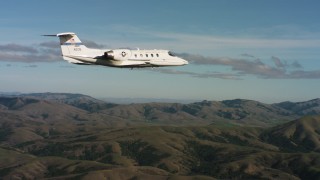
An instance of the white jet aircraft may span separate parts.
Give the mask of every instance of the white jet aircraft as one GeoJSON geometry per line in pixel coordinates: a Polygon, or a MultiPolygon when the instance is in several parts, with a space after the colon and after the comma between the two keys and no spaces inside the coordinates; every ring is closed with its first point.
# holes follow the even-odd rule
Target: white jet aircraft
{"type": "Polygon", "coordinates": [[[55,36],[59,37],[62,53],[63,59],[70,63],[79,64],[92,64],[108,66],[115,67],[125,67],[130,68],[139,67],[150,67],[173,66],[178,66],[187,65],[188,61],[176,56],[168,50],[144,50],[136,49],[138,50],[124,49],[94,49],[88,48],[84,45],[82,43],[75,33],[71,32],[64,33],[60,33],[55,35],[43,35],[46,36],[55,36]]]}

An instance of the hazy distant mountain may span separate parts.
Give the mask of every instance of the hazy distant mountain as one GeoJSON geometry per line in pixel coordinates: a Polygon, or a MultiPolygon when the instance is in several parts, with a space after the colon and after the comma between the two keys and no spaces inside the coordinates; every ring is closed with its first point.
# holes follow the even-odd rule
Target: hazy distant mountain
{"type": "Polygon", "coordinates": [[[223,101],[205,101],[187,104],[173,103],[149,103],[122,105],[107,103],[81,94],[45,93],[0,97],[0,179],[97,179],[101,178],[120,179],[272,179],[320,179],[320,116],[318,112],[318,99],[299,103],[286,102],[277,104],[266,104],[255,101],[239,99],[223,101]],[[312,116],[308,114],[318,114],[312,116]]]}
{"type": "Polygon", "coordinates": [[[57,102],[68,104],[76,107],[82,109],[93,112],[93,111],[97,111],[103,109],[113,107],[117,105],[113,103],[108,103],[104,101],[93,98],[89,96],[80,94],[62,93],[30,93],[32,94],[27,94],[19,95],[25,97],[35,98],[57,102]]]}
{"type": "MultiPolygon", "coordinates": [[[[240,99],[220,101],[205,101],[187,104],[173,103],[151,103],[129,104],[117,104],[105,102],[85,95],[64,93],[34,93],[16,96],[22,98],[30,98],[30,101],[39,100],[45,100],[49,102],[53,102],[62,104],[66,104],[86,111],[87,114],[94,113],[98,114],[101,116],[110,116],[126,120],[126,121],[155,123],[166,124],[174,124],[178,125],[195,124],[228,123],[242,125],[259,126],[263,127],[267,126],[271,126],[299,118],[303,115],[313,115],[320,114],[320,106],[319,99],[303,102],[294,103],[290,102],[286,102],[275,104],[266,104],[255,101],[240,99]]],[[[0,104],[0,109],[6,107],[1,107],[5,104],[1,103],[0,104]]]]}
{"type": "Polygon", "coordinates": [[[313,115],[320,114],[320,99],[314,99],[309,101],[303,102],[294,103],[292,102],[284,102],[276,104],[274,105],[280,107],[298,115],[313,115]]]}
{"type": "Polygon", "coordinates": [[[0,92],[0,96],[16,96],[21,94],[23,93],[17,92],[0,92]]]}
{"type": "Polygon", "coordinates": [[[195,102],[197,102],[200,100],[176,99],[168,99],[150,98],[102,98],[100,99],[107,102],[111,102],[117,104],[124,104],[141,103],[176,103],[187,104],[195,102]]]}

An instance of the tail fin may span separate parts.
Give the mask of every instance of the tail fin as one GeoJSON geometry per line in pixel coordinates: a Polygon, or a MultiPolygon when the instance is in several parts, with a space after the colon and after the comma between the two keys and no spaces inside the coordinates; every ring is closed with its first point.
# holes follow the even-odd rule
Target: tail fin
{"type": "Polygon", "coordinates": [[[59,36],[62,53],[63,56],[67,56],[70,55],[74,56],[81,55],[85,55],[88,48],[84,45],[82,43],[76,34],[72,32],[69,32],[65,33],[60,33],[55,36],[59,36]]]}
{"type": "Polygon", "coordinates": [[[66,33],[61,33],[54,35],[42,35],[45,36],[50,36],[59,37],[63,59],[71,63],[80,64],[93,64],[97,62],[96,57],[100,57],[103,56],[105,51],[110,51],[108,50],[104,50],[87,48],[85,45],[84,46],[76,34],[72,32],[64,32],[66,33]]]}
{"type": "Polygon", "coordinates": [[[87,62],[84,62],[80,60],[79,57],[81,58],[86,58],[93,54],[95,55],[97,51],[97,50],[88,48],[84,45],[82,43],[76,34],[72,32],[64,32],[66,33],[61,33],[54,35],[42,35],[45,36],[55,36],[59,37],[60,41],[61,48],[63,59],[71,63],[82,64],[87,64],[87,62]],[[74,58],[77,57],[78,57],[78,58],[74,58]]]}
{"type": "Polygon", "coordinates": [[[55,36],[59,37],[60,41],[61,48],[63,59],[71,63],[82,64],[84,63],[73,58],[70,57],[73,56],[80,56],[84,57],[88,55],[89,49],[84,45],[82,43],[76,34],[72,32],[64,32],[66,33],[61,33],[54,35],[43,35],[46,36],[55,36]]]}

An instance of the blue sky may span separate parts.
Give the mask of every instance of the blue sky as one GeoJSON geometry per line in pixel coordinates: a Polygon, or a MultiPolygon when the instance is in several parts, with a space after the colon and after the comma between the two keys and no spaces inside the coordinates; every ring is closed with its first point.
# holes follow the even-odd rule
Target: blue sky
{"type": "Polygon", "coordinates": [[[242,1],[236,0],[221,1],[215,0],[185,1],[153,0],[139,0],[107,1],[97,0],[87,1],[53,0],[49,1],[33,0],[24,1],[11,0],[2,2],[0,9],[0,85],[0,92],[63,92],[87,94],[94,97],[187,99],[204,100],[221,100],[239,98],[256,100],[268,103],[287,101],[302,101],[319,98],[320,86],[320,21],[319,1],[313,0],[300,1],[294,0],[270,0],[266,1],[246,0],[242,1]],[[127,47],[145,49],[170,49],[189,61],[189,65],[181,67],[146,69],[120,69],[98,66],[80,66],[69,64],[60,57],[58,38],[43,37],[42,34],[53,34],[70,31],[77,33],[81,40],[90,47],[99,47],[112,48],[127,47]]]}

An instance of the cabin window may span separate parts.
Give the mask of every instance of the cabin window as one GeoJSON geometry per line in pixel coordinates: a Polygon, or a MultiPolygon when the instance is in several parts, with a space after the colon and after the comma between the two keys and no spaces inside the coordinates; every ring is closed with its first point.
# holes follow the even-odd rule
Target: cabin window
{"type": "Polygon", "coordinates": [[[146,57],[148,57],[148,54],[146,54],[146,57]]]}
{"type": "Polygon", "coordinates": [[[140,57],[143,57],[143,54],[140,54],[140,57]]]}
{"type": "Polygon", "coordinates": [[[152,57],[154,57],[152,53],[151,56],[152,57]]]}
{"type": "Polygon", "coordinates": [[[159,57],[159,54],[156,54],[157,57],[159,57]]]}
{"type": "Polygon", "coordinates": [[[134,58],[137,58],[137,54],[133,55],[136,57],[134,58]]]}

